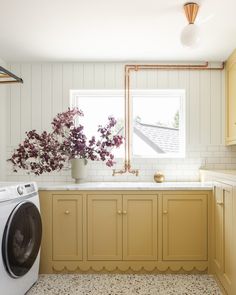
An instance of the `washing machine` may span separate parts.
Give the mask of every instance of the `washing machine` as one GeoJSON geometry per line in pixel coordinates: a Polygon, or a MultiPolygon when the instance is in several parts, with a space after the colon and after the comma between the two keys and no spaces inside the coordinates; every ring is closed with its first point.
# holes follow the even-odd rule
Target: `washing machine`
{"type": "Polygon", "coordinates": [[[0,295],[24,295],[38,279],[39,268],[40,248],[42,233],[42,224],[40,214],[38,191],[36,183],[30,182],[31,183],[13,184],[0,184],[0,243],[1,247],[0,264],[0,295]]]}

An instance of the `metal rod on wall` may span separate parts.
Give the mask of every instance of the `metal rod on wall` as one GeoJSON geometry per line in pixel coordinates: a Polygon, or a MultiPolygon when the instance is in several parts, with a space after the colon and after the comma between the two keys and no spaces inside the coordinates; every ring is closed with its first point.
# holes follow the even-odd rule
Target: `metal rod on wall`
{"type": "Polygon", "coordinates": [[[17,83],[23,83],[23,79],[17,76],[1,66],[0,67],[0,84],[17,83]],[[8,79],[14,79],[12,80],[7,80],[8,79]],[[2,79],[6,79],[6,80],[2,80],[2,79]]]}

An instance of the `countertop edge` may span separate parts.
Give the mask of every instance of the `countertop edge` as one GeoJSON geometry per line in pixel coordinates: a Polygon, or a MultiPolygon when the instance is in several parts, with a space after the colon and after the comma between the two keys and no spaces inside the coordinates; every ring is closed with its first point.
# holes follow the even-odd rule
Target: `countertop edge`
{"type": "Polygon", "coordinates": [[[178,190],[203,191],[203,190],[207,191],[211,191],[213,186],[211,182],[205,182],[207,183],[199,182],[189,182],[183,183],[168,183],[156,184],[150,183],[150,187],[148,183],[142,184],[140,183],[136,185],[134,183],[130,184],[128,183],[123,183],[118,185],[115,183],[103,183],[99,183],[77,184],[79,185],[71,184],[42,184],[38,183],[38,187],[39,191],[61,190],[68,191],[126,191],[174,191],[178,190]]]}

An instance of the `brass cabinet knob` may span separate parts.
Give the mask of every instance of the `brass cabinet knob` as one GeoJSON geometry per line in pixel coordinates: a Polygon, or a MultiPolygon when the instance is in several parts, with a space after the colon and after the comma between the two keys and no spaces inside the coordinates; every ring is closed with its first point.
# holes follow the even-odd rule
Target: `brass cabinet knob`
{"type": "Polygon", "coordinates": [[[119,215],[123,213],[121,212],[123,211],[119,210],[117,212],[119,215]]]}
{"type": "Polygon", "coordinates": [[[216,204],[221,206],[225,204],[224,203],[220,201],[215,202],[218,203],[216,204]]]}
{"type": "Polygon", "coordinates": [[[126,215],[127,213],[126,209],[125,211],[124,209],[123,214],[126,215]]]}
{"type": "Polygon", "coordinates": [[[69,215],[70,213],[69,209],[68,211],[67,209],[64,213],[64,214],[69,215]]]}
{"type": "Polygon", "coordinates": [[[169,211],[165,210],[164,209],[163,214],[168,214],[168,212],[169,211]]]}

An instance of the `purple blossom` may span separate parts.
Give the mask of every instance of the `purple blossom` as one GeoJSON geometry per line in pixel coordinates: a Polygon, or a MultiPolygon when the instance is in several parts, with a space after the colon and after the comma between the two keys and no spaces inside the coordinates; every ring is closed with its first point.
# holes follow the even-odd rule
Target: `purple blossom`
{"type": "Polygon", "coordinates": [[[23,169],[36,175],[61,170],[70,159],[75,158],[80,158],[89,159],[93,161],[106,161],[106,165],[109,167],[115,165],[114,156],[111,152],[113,148],[118,148],[123,143],[124,137],[118,134],[113,135],[115,126],[117,122],[114,117],[108,117],[108,123],[104,126],[98,125],[98,132],[99,138],[97,139],[93,135],[89,141],[84,133],[84,127],[81,125],[76,126],[75,122],[78,116],[83,116],[83,112],[77,108],[74,108],[58,114],[52,121],[52,132],[50,133],[44,131],[40,134],[33,130],[26,132],[26,138],[18,147],[14,152],[8,161],[12,163],[14,172],[18,172],[18,169],[23,169]]]}

